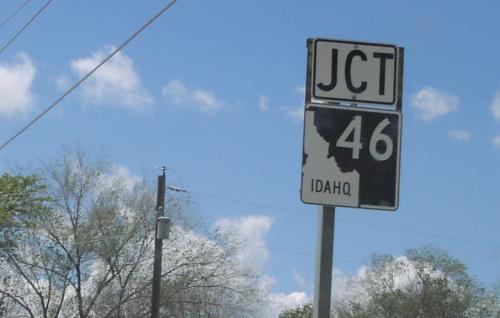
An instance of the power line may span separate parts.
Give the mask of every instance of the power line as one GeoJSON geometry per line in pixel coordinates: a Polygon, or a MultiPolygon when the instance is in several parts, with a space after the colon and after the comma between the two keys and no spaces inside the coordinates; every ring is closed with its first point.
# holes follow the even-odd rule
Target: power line
{"type": "MultiPolygon", "coordinates": [[[[500,244],[484,241],[472,240],[459,237],[442,235],[440,234],[419,231],[406,228],[383,225],[337,217],[335,221],[360,225],[368,227],[379,228],[387,230],[410,233],[411,234],[427,237],[433,237],[452,241],[456,241],[471,244],[491,247],[500,249],[500,244]]],[[[225,201],[259,207],[269,208],[286,213],[292,213],[313,216],[314,213],[302,210],[295,210],[262,203],[253,202],[231,198],[223,196],[197,192],[193,192],[182,190],[184,192],[194,195],[203,196],[225,201]]],[[[293,251],[269,248],[269,249],[288,253],[292,254],[312,256],[313,254],[305,252],[293,251]]]]}
{"type": "MultiPolygon", "coordinates": [[[[457,241],[478,245],[487,245],[496,248],[500,248],[500,245],[495,243],[490,242],[470,240],[457,237],[448,236],[431,233],[426,233],[409,229],[382,225],[359,221],[342,218],[337,218],[338,221],[372,227],[381,228],[389,230],[404,232],[429,237],[436,237],[442,239],[457,241]]],[[[278,209],[284,212],[289,212],[306,214],[311,215],[309,212],[280,208],[275,206],[240,200],[215,195],[191,192],[185,191],[188,193],[195,195],[205,196],[227,201],[240,203],[255,206],[278,209]]],[[[315,256],[312,252],[297,251],[273,247],[265,247],[257,245],[252,245],[246,244],[246,246],[262,249],[266,249],[277,252],[308,257],[315,256]]],[[[108,239],[120,237],[124,237],[121,235],[110,235],[108,236],[101,236],[97,238],[84,241],[87,243],[102,241],[102,239],[108,239]]],[[[358,264],[364,263],[354,260],[335,257],[333,260],[347,263],[358,264]]],[[[0,250],[10,250],[13,248],[7,247],[0,247],[0,250]]]]}
{"type": "Polygon", "coordinates": [[[28,129],[58,104],[67,96],[87,79],[94,73],[103,65],[107,62],[115,55],[119,52],[126,46],[143,31],[164,13],[169,9],[175,4],[177,0],[173,0],[164,7],[135,32],[126,40],[89,72],[79,80],[72,86],[61,96],[26,125],[9,139],[0,146],[0,151],[4,149],[4,148],[28,129]]]}
{"type": "MultiPolygon", "coordinates": [[[[294,250],[285,249],[281,248],[257,245],[253,244],[244,244],[244,246],[249,247],[265,250],[275,251],[275,252],[288,254],[301,256],[308,257],[314,257],[314,253],[294,250]]],[[[99,236],[93,239],[88,239],[81,243],[73,242],[67,244],[72,244],[77,246],[92,243],[99,242],[110,239],[117,238],[123,238],[124,235],[113,234],[115,235],[105,235],[99,236]]],[[[363,263],[354,260],[342,258],[335,258],[335,260],[348,263],[357,264],[361,264],[363,263]]],[[[18,247],[12,246],[14,247],[0,247],[0,251],[11,251],[16,249],[18,247]]],[[[130,237],[127,238],[130,240],[130,237]]]]}
{"type": "MultiPolygon", "coordinates": [[[[382,228],[384,229],[403,232],[407,232],[413,234],[430,237],[435,237],[448,240],[458,241],[471,244],[482,245],[487,245],[496,248],[500,248],[500,245],[495,243],[490,242],[470,240],[457,237],[447,236],[438,234],[421,232],[409,229],[389,226],[382,225],[359,221],[341,218],[335,219],[342,222],[357,224],[370,227],[382,228]]],[[[280,211],[306,214],[310,215],[313,214],[308,212],[282,208],[270,205],[246,201],[224,197],[216,195],[194,192],[184,191],[187,193],[214,198],[221,200],[246,204],[254,206],[278,209],[280,211]]],[[[261,249],[265,249],[277,252],[302,256],[307,257],[311,257],[315,254],[311,252],[298,251],[280,248],[249,244],[245,244],[245,246],[258,248],[261,249]]],[[[107,236],[105,235],[94,239],[86,240],[85,243],[97,242],[103,239],[110,239],[112,238],[123,237],[123,235],[111,235],[107,236]]],[[[358,264],[363,264],[363,262],[347,259],[334,257],[334,260],[347,263],[358,264]]],[[[0,250],[11,250],[11,247],[0,247],[0,250]]],[[[149,217],[145,216],[142,221],[149,217]]]]}
{"type": "Polygon", "coordinates": [[[27,0],[22,4],[9,16],[3,21],[0,24],[0,28],[1,28],[7,23],[15,16],[16,16],[18,12],[22,10],[31,0],[27,0]]]}
{"type": "Polygon", "coordinates": [[[377,224],[340,218],[336,218],[342,222],[358,224],[370,227],[376,227],[389,230],[409,233],[426,237],[433,237],[448,240],[461,242],[471,244],[479,245],[488,246],[496,248],[500,248],[500,244],[484,241],[472,240],[459,237],[443,235],[434,233],[417,231],[412,229],[396,227],[377,224]]]}
{"type": "Polygon", "coordinates": [[[315,213],[302,210],[297,210],[286,208],[276,206],[264,203],[254,202],[237,199],[227,197],[223,196],[205,193],[186,191],[191,194],[196,195],[207,197],[219,200],[237,203],[250,206],[261,207],[286,212],[297,214],[302,214],[315,215],[315,213]]]}
{"type": "MultiPolygon", "coordinates": [[[[281,253],[290,254],[307,257],[313,257],[316,255],[315,254],[311,252],[307,252],[295,251],[286,249],[271,247],[267,247],[255,245],[246,245],[246,246],[269,250],[281,253]]],[[[349,259],[334,257],[334,260],[337,261],[346,263],[357,264],[355,265],[363,264],[363,262],[361,262],[349,259]]]]}
{"type": "MultiPolygon", "coordinates": [[[[337,217],[335,221],[360,225],[394,231],[403,232],[426,237],[432,237],[447,240],[477,245],[488,246],[500,249],[500,244],[484,241],[472,240],[459,237],[419,231],[411,229],[399,227],[383,225],[337,217]]],[[[286,213],[290,213],[306,215],[313,215],[315,214],[307,211],[290,209],[267,204],[242,200],[217,195],[195,192],[188,192],[194,195],[203,196],[219,200],[237,203],[252,206],[272,209],[286,213]]]]}
{"type": "Polygon", "coordinates": [[[32,17],[27,21],[9,41],[0,49],[0,54],[4,52],[3,51],[9,47],[11,43],[13,43],[22,32],[39,16],[52,1],[53,0],[48,0],[32,17]]]}

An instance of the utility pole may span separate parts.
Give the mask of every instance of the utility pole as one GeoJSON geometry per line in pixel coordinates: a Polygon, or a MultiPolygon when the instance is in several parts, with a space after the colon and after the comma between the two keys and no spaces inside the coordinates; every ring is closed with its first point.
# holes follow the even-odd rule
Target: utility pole
{"type": "Polygon", "coordinates": [[[157,203],[156,208],[155,229],[154,260],[154,264],[152,284],[152,297],[151,318],[159,318],[161,284],[162,254],[163,239],[168,237],[168,229],[169,219],[164,217],[165,203],[165,191],[166,187],[165,174],[165,167],[162,167],[162,175],[158,176],[157,203]]]}

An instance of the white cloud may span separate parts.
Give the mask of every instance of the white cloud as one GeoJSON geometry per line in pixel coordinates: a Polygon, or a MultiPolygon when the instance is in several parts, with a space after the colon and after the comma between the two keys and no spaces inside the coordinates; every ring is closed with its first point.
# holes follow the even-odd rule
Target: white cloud
{"type": "Polygon", "coordinates": [[[304,304],[311,301],[310,296],[309,298],[305,292],[293,292],[288,294],[282,293],[274,293],[269,296],[269,313],[266,315],[269,317],[278,317],[279,313],[284,310],[289,309],[295,308],[304,304]]]}
{"type": "MultiPolygon", "coordinates": [[[[133,60],[122,52],[118,52],[113,58],[106,63],[83,83],[82,95],[86,103],[94,105],[113,105],[136,110],[143,110],[153,104],[153,99],[142,86],[139,75],[134,68],[133,60]]],[[[72,72],[81,77],[85,75],[101,62],[115,47],[106,47],[88,57],[72,60],[70,64],[72,72]]]]}
{"type": "Polygon", "coordinates": [[[34,103],[34,98],[31,91],[32,84],[37,71],[31,60],[27,54],[22,53],[17,55],[17,61],[10,63],[0,62],[0,117],[10,118],[27,113],[32,107],[34,103]]]}
{"type": "MultiPolygon", "coordinates": [[[[230,242],[236,242],[238,245],[238,257],[242,263],[261,269],[266,261],[269,259],[269,252],[264,237],[270,230],[274,219],[267,216],[257,215],[252,215],[239,218],[223,218],[216,221],[214,227],[230,238],[230,242]]],[[[264,275],[259,282],[259,288],[264,295],[267,295],[266,301],[267,303],[264,309],[264,318],[275,318],[285,309],[294,308],[311,301],[306,292],[302,291],[296,291],[289,293],[280,292],[274,293],[270,292],[276,282],[274,278],[264,275]]],[[[291,274],[297,279],[305,284],[305,280],[294,270],[291,274]]]]}
{"type": "Polygon", "coordinates": [[[127,167],[123,165],[118,164],[114,164],[111,168],[110,174],[101,175],[100,180],[103,184],[107,186],[111,186],[117,182],[123,183],[127,191],[132,191],[135,185],[139,184],[143,180],[139,176],[135,174],[127,167]]]}
{"type": "Polygon", "coordinates": [[[500,120],[500,91],[498,91],[495,96],[491,106],[491,109],[496,120],[500,120]]]}
{"type": "Polygon", "coordinates": [[[69,79],[65,76],[60,76],[55,79],[55,83],[56,87],[59,91],[63,91],[68,89],[69,87],[69,79]]]}
{"type": "Polygon", "coordinates": [[[260,96],[259,103],[259,110],[262,112],[268,112],[269,110],[269,98],[266,96],[260,96]]]}
{"type": "Polygon", "coordinates": [[[239,218],[221,218],[215,222],[214,227],[216,228],[222,233],[229,236],[235,240],[241,242],[242,246],[240,246],[238,253],[241,260],[257,267],[262,267],[265,262],[269,259],[269,252],[264,237],[270,231],[273,221],[273,219],[267,216],[257,215],[252,215],[239,218]]]}
{"type": "Polygon", "coordinates": [[[295,92],[300,94],[305,95],[306,90],[305,86],[298,86],[297,88],[296,86],[295,92]]]}
{"type": "Polygon", "coordinates": [[[285,111],[285,116],[295,122],[299,122],[304,120],[304,106],[300,105],[302,106],[292,107],[283,107],[284,113],[285,111]]]}
{"type": "MultiPolygon", "coordinates": [[[[290,119],[294,122],[300,122],[304,120],[304,106],[300,104],[298,105],[300,106],[283,106],[281,109],[283,110],[285,117],[289,118],[290,119]]],[[[295,88],[294,92],[297,93],[301,94],[305,94],[305,86],[299,86],[295,88]]]]}
{"type": "Polygon", "coordinates": [[[432,87],[426,86],[411,97],[411,106],[417,110],[417,117],[425,121],[429,121],[440,116],[446,115],[448,113],[457,111],[459,103],[459,98],[455,96],[451,95],[446,92],[438,90],[432,87]]]}
{"type": "Polygon", "coordinates": [[[449,132],[449,136],[452,138],[456,140],[463,141],[467,141],[471,139],[470,133],[468,131],[464,130],[453,130],[449,132]]]}
{"type": "Polygon", "coordinates": [[[171,80],[162,89],[162,94],[170,103],[194,107],[205,113],[213,114],[220,110],[223,106],[224,102],[216,97],[215,93],[211,91],[194,89],[188,87],[179,80],[171,80]]]}
{"type": "Polygon", "coordinates": [[[294,280],[297,284],[300,287],[305,289],[310,288],[307,283],[305,278],[295,269],[293,269],[292,272],[292,276],[294,280]]]}
{"type": "Polygon", "coordinates": [[[494,146],[500,148],[500,135],[497,135],[497,136],[493,138],[492,142],[494,146]]]}
{"type": "MultiPolygon", "coordinates": [[[[271,217],[260,215],[252,215],[238,218],[221,218],[215,222],[214,227],[229,238],[229,242],[235,243],[238,248],[238,257],[242,263],[261,270],[264,264],[269,258],[269,252],[264,237],[270,230],[274,221],[271,217]]],[[[263,318],[276,318],[285,309],[294,308],[312,301],[305,291],[296,291],[288,293],[280,292],[270,292],[276,283],[275,279],[267,275],[263,275],[259,281],[259,289],[266,298],[266,304],[263,308],[264,313],[263,318]]],[[[305,280],[299,275],[297,271],[293,271],[292,276],[305,284],[305,280]]]]}
{"type": "Polygon", "coordinates": [[[356,275],[348,275],[337,269],[334,269],[332,275],[332,286],[336,286],[332,290],[332,299],[334,303],[346,300],[353,300],[355,299],[361,302],[367,299],[367,295],[363,288],[362,283],[366,278],[366,276],[369,270],[366,266],[362,266],[358,271],[356,275]]]}

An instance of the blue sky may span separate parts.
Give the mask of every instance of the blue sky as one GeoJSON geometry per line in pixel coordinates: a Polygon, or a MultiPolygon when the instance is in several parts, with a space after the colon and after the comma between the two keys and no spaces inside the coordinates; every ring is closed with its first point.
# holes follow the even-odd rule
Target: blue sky
{"type": "MultiPolygon", "coordinates": [[[[335,238],[335,269],[343,273],[355,273],[372,253],[400,254],[407,248],[434,243],[465,262],[473,275],[486,284],[500,280],[500,197],[497,182],[500,178],[500,45],[498,41],[500,2],[491,0],[469,2],[443,1],[405,2],[401,1],[180,1],[96,74],[33,127],[0,152],[0,169],[7,169],[9,161],[30,164],[58,155],[63,144],[102,149],[130,176],[144,174],[152,178],[159,172],[158,167],[166,164],[168,182],[192,192],[198,204],[200,215],[210,227],[214,224],[240,229],[249,239],[249,252],[274,282],[274,290],[285,298],[296,291],[310,298],[312,291],[316,230],[316,206],[301,204],[299,197],[302,147],[303,111],[307,37],[322,37],[388,43],[405,47],[405,62],[400,207],[395,213],[338,208],[335,238]]],[[[167,2],[161,1],[59,1],[55,0],[12,45],[0,54],[0,138],[5,141],[133,32],[167,2]]],[[[0,44],[6,43],[45,1],[33,0],[16,17],[0,28],[0,44]]],[[[0,22],[13,11],[22,1],[0,1],[0,22]]]]}

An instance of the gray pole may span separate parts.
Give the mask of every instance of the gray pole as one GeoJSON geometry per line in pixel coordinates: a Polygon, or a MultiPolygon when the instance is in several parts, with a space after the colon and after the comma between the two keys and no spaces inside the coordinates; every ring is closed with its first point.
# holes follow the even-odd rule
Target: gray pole
{"type": "MultiPolygon", "coordinates": [[[[313,303],[313,318],[330,318],[332,278],[333,258],[334,229],[335,213],[335,207],[329,206],[318,206],[318,227],[315,271],[315,285],[313,303]]],[[[305,106],[310,103],[311,99],[312,53],[313,53],[312,47],[313,43],[313,39],[307,39],[307,66],[306,83],[305,106]]]]}
{"type": "Polygon", "coordinates": [[[317,245],[315,271],[315,285],[313,303],[313,318],[326,318],[330,317],[331,296],[332,282],[333,254],[334,233],[335,211],[335,207],[327,206],[318,206],[318,224],[317,245]]]}
{"type": "Polygon", "coordinates": [[[158,176],[157,204],[156,209],[155,225],[154,264],[152,286],[152,297],[151,318],[158,318],[159,316],[160,301],[161,281],[162,257],[162,238],[158,238],[158,219],[164,216],[165,198],[165,167],[162,167],[162,175],[158,176]]]}

